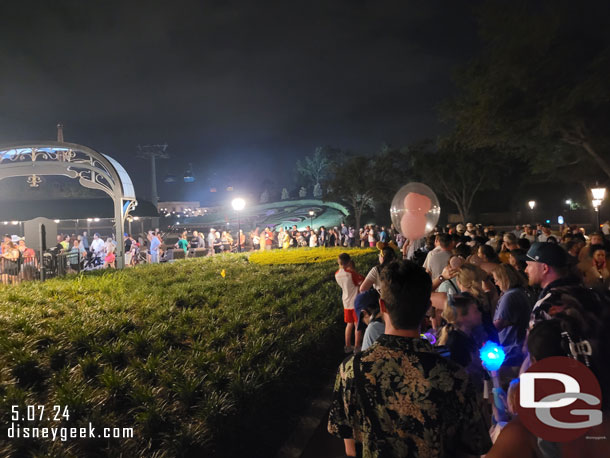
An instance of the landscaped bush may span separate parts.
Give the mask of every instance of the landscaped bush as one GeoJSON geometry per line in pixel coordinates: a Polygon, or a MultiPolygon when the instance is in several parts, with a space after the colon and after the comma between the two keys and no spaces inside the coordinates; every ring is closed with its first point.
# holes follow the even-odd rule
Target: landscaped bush
{"type": "MultiPolygon", "coordinates": [[[[341,357],[342,339],[340,291],[334,281],[334,262],[299,265],[256,265],[248,262],[245,255],[228,255],[118,271],[101,271],[81,276],[3,288],[0,296],[0,456],[135,456],[158,457],[181,456],[271,456],[291,431],[293,414],[306,407],[307,399],[329,377],[341,357]],[[12,405],[18,405],[23,413],[26,405],[45,405],[48,413],[54,405],[69,406],[70,420],[59,424],[45,418],[32,422],[20,422],[21,426],[83,426],[91,422],[94,427],[135,427],[134,439],[77,439],[64,442],[39,439],[7,439],[12,405]]],[[[356,257],[357,267],[364,273],[375,261],[375,255],[356,257]]]]}
{"type": "Polygon", "coordinates": [[[353,258],[360,256],[370,255],[372,253],[378,253],[378,249],[372,248],[363,249],[357,248],[331,247],[327,248],[319,247],[317,248],[304,248],[281,250],[259,251],[253,253],[249,255],[250,262],[263,265],[266,264],[305,264],[326,262],[332,260],[336,260],[339,255],[344,252],[348,253],[353,258]]]}

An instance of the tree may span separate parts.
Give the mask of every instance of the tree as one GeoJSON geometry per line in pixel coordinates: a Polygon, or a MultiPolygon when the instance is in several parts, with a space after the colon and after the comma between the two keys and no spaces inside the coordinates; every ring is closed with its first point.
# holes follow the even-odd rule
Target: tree
{"type": "Polygon", "coordinates": [[[328,148],[322,147],[317,147],[313,156],[306,156],[303,161],[305,162],[297,161],[296,165],[298,173],[300,174],[308,180],[310,184],[314,186],[322,183],[325,178],[329,175],[332,163],[327,152],[328,148]]]}
{"type": "Polygon", "coordinates": [[[260,199],[260,203],[267,203],[269,200],[269,194],[268,190],[265,189],[261,194],[260,199]]]}
{"type": "MultiPolygon", "coordinates": [[[[458,77],[459,95],[444,107],[444,114],[455,123],[456,136],[466,147],[513,149],[531,161],[534,172],[543,171],[547,173],[563,168],[562,178],[575,178],[570,172],[576,169],[585,170],[589,177],[600,173],[610,178],[610,135],[607,128],[610,118],[610,30],[606,23],[610,10],[608,2],[590,2],[585,9],[580,4],[563,0],[546,0],[539,2],[485,2],[479,16],[480,31],[484,44],[482,52],[458,77]]],[[[587,179],[580,171],[578,180],[587,179]]]]}
{"type": "Polygon", "coordinates": [[[313,196],[318,199],[322,197],[322,189],[319,183],[316,183],[313,190],[313,196]]]}
{"type": "Polygon", "coordinates": [[[329,183],[331,193],[325,197],[344,203],[351,211],[355,220],[356,229],[360,228],[363,213],[368,209],[373,209],[375,201],[384,191],[382,168],[380,163],[376,157],[372,158],[363,156],[352,156],[334,165],[329,183]]]}
{"type": "Polygon", "coordinates": [[[483,190],[493,188],[497,185],[505,160],[504,156],[491,149],[471,149],[446,141],[441,148],[437,148],[430,142],[424,142],[412,148],[411,152],[414,163],[414,167],[420,180],[455,204],[460,215],[461,220],[465,222],[470,219],[473,202],[476,194],[483,190]]]}
{"type": "Polygon", "coordinates": [[[301,198],[305,198],[307,194],[307,191],[305,187],[301,187],[299,190],[299,197],[301,198]]]}
{"type": "Polygon", "coordinates": [[[285,188],[283,188],[282,191],[281,196],[281,200],[288,200],[290,197],[288,190],[285,188]]]}

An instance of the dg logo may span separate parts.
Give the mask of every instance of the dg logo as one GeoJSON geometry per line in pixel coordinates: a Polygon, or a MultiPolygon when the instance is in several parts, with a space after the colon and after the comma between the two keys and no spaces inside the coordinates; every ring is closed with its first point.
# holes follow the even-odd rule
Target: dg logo
{"type": "Polygon", "coordinates": [[[571,358],[565,357],[550,357],[536,363],[520,376],[518,413],[521,421],[532,433],[543,439],[554,442],[566,442],[571,441],[585,434],[589,429],[602,423],[601,398],[601,390],[597,378],[585,365],[571,358]]]}

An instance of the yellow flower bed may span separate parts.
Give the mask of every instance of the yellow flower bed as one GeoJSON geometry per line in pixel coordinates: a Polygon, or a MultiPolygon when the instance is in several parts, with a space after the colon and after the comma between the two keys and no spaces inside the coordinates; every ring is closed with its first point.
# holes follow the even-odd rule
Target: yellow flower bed
{"type": "Polygon", "coordinates": [[[250,262],[263,265],[268,264],[302,264],[326,262],[332,260],[336,260],[340,253],[348,253],[351,257],[355,257],[378,252],[378,250],[373,248],[362,249],[358,248],[330,247],[328,248],[318,247],[320,248],[298,248],[283,250],[279,249],[261,252],[259,251],[250,254],[249,259],[250,262]]]}

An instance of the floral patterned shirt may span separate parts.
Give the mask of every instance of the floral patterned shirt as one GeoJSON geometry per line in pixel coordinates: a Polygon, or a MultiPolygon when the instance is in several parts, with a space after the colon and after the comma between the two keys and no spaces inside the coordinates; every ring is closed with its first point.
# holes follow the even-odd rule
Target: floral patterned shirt
{"type": "Polygon", "coordinates": [[[477,405],[476,395],[465,371],[456,364],[440,356],[425,339],[408,338],[383,334],[378,341],[358,357],[351,356],[341,364],[335,383],[333,400],[329,416],[328,430],[331,434],[344,438],[352,438],[363,445],[363,457],[453,457],[462,452],[477,455],[486,453],[492,445],[482,414],[477,405]],[[354,364],[358,365],[355,376],[354,364]]]}

